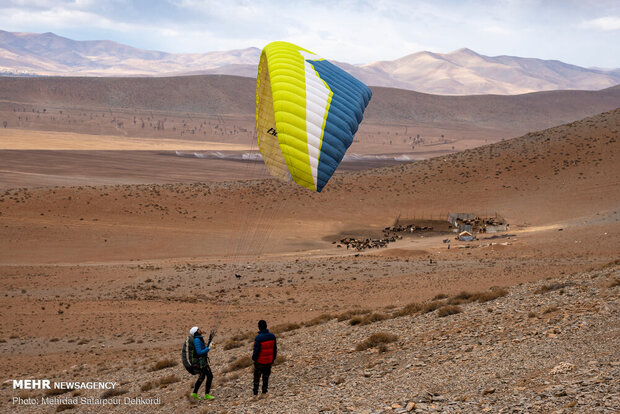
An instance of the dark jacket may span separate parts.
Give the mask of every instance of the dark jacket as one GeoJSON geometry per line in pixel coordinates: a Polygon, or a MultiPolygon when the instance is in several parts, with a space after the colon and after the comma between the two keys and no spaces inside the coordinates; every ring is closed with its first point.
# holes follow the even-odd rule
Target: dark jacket
{"type": "Polygon", "coordinates": [[[255,338],[253,351],[252,360],[260,364],[271,364],[275,361],[277,354],[277,343],[275,335],[271,333],[266,329],[264,330],[260,330],[258,335],[255,338]]]}
{"type": "Polygon", "coordinates": [[[200,334],[196,334],[194,335],[194,339],[193,341],[195,350],[198,357],[207,357],[209,352],[210,348],[206,346],[203,338],[200,334]]]}

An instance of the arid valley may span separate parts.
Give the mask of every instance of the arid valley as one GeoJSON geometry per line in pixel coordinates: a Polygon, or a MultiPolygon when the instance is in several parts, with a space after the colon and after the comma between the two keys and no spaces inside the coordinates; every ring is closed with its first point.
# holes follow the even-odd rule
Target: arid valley
{"type": "Polygon", "coordinates": [[[104,410],[123,412],[352,412],[616,412],[620,407],[620,222],[620,86],[598,91],[560,91],[515,95],[441,96],[377,87],[347,158],[320,194],[269,177],[262,163],[247,157],[255,151],[254,79],[208,75],[172,78],[0,78],[0,176],[0,343],[2,382],[0,412],[15,412],[14,398],[66,397],[58,405],[19,405],[19,412],[101,412],[103,407],[73,404],[71,397],[121,398],[158,397],[162,401],[149,406],[110,404],[104,410]],[[193,379],[180,364],[180,349],[190,327],[218,328],[210,363],[214,371],[213,402],[188,400],[193,379]],[[265,319],[278,337],[280,351],[267,398],[252,401],[249,357],[258,319],[265,319]],[[118,395],[79,389],[57,394],[40,390],[12,390],[12,380],[22,378],[116,382],[118,395]],[[509,225],[505,232],[477,233],[474,241],[461,241],[447,224],[450,213],[469,213],[483,218],[500,217],[509,225]],[[434,230],[399,232],[385,247],[356,250],[343,244],[344,238],[381,239],[388,227],[413,224],[434,230]]]}

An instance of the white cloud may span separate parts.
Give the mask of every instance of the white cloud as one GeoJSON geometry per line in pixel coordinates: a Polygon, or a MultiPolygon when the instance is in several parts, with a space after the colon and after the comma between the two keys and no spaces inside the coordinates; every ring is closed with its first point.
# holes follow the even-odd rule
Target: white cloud
{"type": "Polygon", "coordinates": [[[482,28],[483,31],[494,35],[507,36],[511,35],[513,32],[505,27],[501,27],[496,25],[491,25],[482,28]]]}
{"type": "Polygon", "coordinates": [[[326,58],[352,63],[367,63],[379,60],[390,60],[423,50],[443,53],[466,47],[487,55],[503,54],[561,60],[582,65],[618,66],[618,47],[608,33],[620,29],[617,0],[596,0],[597,7],[593,7],[592,0],[565,0],[558,2],[543,0],[499,0],[492,2],[481,0],[295,0],[161,0],[153,2],[145,0],[0,0],[0,29],[12,31],[51,32],[78,40],[109,39],[135,47],[179,53],[200,53],[218,50],[241,49],[252,46],[261,47],[274,40],[282,40],[296,43],[326,58]],[[602,48],[592,49],[590,44],[600,44],[602,48]],[[599,52],[603,49],[611,51],[605,55],[599,52]],[[573,30],[578,27],[589,31],[573,30]]]}
{"type": "Polygon", "coordinates": [[[86,11],[65,9],[66,8],[52,8],[47,10],[42,10],[35,13],[20,9],[8,9],[8,15],[0,16],[0,24],[4,27],[31,27],[36,26],[42,28],[41,32],[77,27],[95,27],[103,29],[118,31],[129,31],[134,25],[112,21],[100,15],[86,11]]]}
{"type": "Polygon", "coordinates": [[[582,28],[592,29],[606,31],[615,31],[620,30],[620,17],[614,16],[607,16],[583,22],[581,25],[582,28]]]}

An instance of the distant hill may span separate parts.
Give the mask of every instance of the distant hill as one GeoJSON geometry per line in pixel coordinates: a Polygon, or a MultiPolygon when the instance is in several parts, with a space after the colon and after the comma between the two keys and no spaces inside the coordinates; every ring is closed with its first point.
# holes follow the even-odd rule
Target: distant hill
{"type": "MultiPolygon", "coordinates": [[[[551,90],[599,90],[620,84],[620,69],[583,68],[558,61],[506,56],[492,57],[481,55],[469,49],[461,49],[451,53],[443,54],[425,51],[412,54],[393,61],[383,61],[357,65],[333,61],[338,65],[371,86],[383,86],[436,94],[453,95],[492,94],[515,94],[551,90]]],[[[144,50],[109,41],[76,41],[50,33],[38,34],[0,31],[0,72],[9,75],[108,76],[156,76],[218,74],[254,77],[260,55],[260,49],[253,47],[238,50],[189,54],[177,54],[144,50]]]]}
{"type": "Polygon", "coordinates": [[[554,60],[546,60],[506,56],[491,57],[478,54],[470,49],[462,49],[446,54],[426,52],[420,52],[392,61],[376,62],[357,66],[341,65],[361,80],[372,85],[393,87],[437,94],[517,94],[537,91],[575,89],[588,90],[597,90],[617,85],[620,81],[617,71],[607,71],[588,69],[554,60]]]}
{"type": "Polygon", "coordinates": [[[139,49],[110,41],[76,41],[49,33],[40,34],[28,33],[15,33],[0,31],[0,71],[18,73],[49,75],[112,76],[158,75],[190,72],[199,70],[206,71],[217,68],[224,68],[228,71],[235,72],[229,66],[242,65],[253,66],[254,77],[261,49],[251,48],[231,51],[189,54],[176,54],[139,49]]]}
{"type": "MultiPolygon", "coordinates": [[[[133,110],[150,110],[200,113],[208,115],[231,115],[242,116],[253,122],[255,114],[255,80],[247,78],[221,75],[187,76],[148,78],[44,77],[34,78],[0,77],[0,101],[46,105],[69,108],[111,108],[133,110]]],[[[506,96],[493,95],[451,96],[434,95],[392,88],[372,87],[373,97],[364,115],[364,123],[371,125],[385,125],[389,124],[463,128],[487,128],[505,130],[508,137],[573,121],[620,107],[620,86],[598,91],[552,91],[506,96]]]]}

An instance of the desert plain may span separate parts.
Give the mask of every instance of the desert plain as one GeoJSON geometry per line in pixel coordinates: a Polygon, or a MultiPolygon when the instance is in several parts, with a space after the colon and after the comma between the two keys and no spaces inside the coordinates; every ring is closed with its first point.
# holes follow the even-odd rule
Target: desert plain
{"type": "Polygon", "coordinates": [[[2,382],[0,408],[2,412],[152,412],[523,412],[617,412],[620,406],[618,281],[620,277],[620,89],[545,92],[513,96],[444,97],[386,88],[373,88],[374,96],[347,158],[321,194],[270,178],[262,164],[246,156],[255,153],[252,80],[221,75],[154,79],[42,78],[0,80],[0,193],[0,342],[2,382]],[[191,326],[218,330],[210,360],[214,372],[213,401],[196,403],[187,399],[194,381],[180,363],[180,348],[191,326]],[[279,359],[274,367],[268,397],[252,401],[250,355],[257,320],[265,318],[279,339],[279,359]],[[460,241],[447,223],[449,213],[471,213],[480,217],[499,217],[510,225],[505,232],[476,234],[475,241],[460,241]],[[57,393],[40,390],[13,390],[12,379],[43,378],[60,381],[114,381],[118,394],[83,389],[57,393]],[[433,227],[428,231],[402,232],[385,247],[356,250],[340,242],[343,238],[382,239],[385,228],[400,224],[433,227]],[[54,404],[15,404],[14,398],[67,398],[54,404]],[[153,405],[114,404],[115,398],[159,398],[153,405]],[[112,402],[107,406],[75,404],[70,398],[87,396],[112,402]]]}

